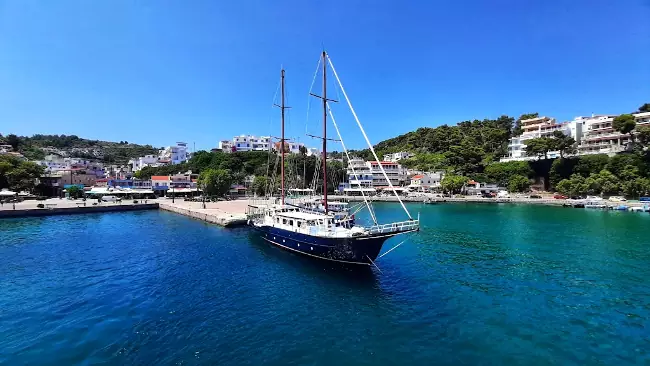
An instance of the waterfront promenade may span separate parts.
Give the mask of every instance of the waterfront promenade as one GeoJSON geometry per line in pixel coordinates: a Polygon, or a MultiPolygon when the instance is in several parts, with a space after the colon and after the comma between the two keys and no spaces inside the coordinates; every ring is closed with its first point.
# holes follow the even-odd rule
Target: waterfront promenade
{"type": "Polygon", "coordinates": [[[133,200],[124,200],[120,202],[107,202],[97,203],[97,200],[73,200],[54,198],[41,201],[30,200],[17,203],[6,203],[0,207],[0,218],[59,215],[64,214],[77,214],[101,212],[113,212],[152,209],[162,209],[223,226],[230,226],[244,224],[246,220],[245,212],[249,201],[245,199],[241,200],[210,202],[205,203],[206,207],[204,210],[202,202],[191,202],[180,199],[175,200],[163,198],[156,199],[138,200],[136,204],[133,200]],[[44,208],[39,208],[38,204],[43,204],[44,208]]]}
{"type": "MultiPolygon", "coordinates": [[[[133,200],[124,200],[120,202],[104,202],[96,204],[97,200],[86,200],[88,201],[52,198],[42,201],[25,201],[14,204],[6,203],[0,207],[0,218],[92,213],[103,212],[114,212],[153,209],[160,209],[176,213],[193,218],[227,227],[246,224],[246,208],[253,200],[244,198],[230,201],[206,202],[203,209],[203,202],[193,202],[180,199],[173,200],[166,198],[139,200],[135,204],[133,200]],[[46,208],[38,208],[37,204],[43,204],[46,208]]],[[[566,200],[547,198],[526,198],[522,197],[506,198],[458,197],[436,197],[426,195],[412,197],[402,197],[403,202],[416,203],[423,203],[429,200],[439,204],[450,203],[518,204],[553,206],[561,206],[570,202],[566,200]]],[[[631,207],[643,207],[643,203],[630,201],[621,203],[602,201],[603,204],[611,208],[621,204],[631,207]]],[[[331,200],[345,200],[353,202],[362,202],[364,197],[356,196],[330,196],[331,200]]],[[[393,196],[383,197],[373,196],[371,202],[397,202],[397,198],[393,196]]]]}

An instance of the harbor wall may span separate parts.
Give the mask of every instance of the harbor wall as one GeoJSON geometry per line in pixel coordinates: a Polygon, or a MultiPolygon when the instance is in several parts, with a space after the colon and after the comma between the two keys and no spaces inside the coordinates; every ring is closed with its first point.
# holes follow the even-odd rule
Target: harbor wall
{"type": "Polygon", "coordinates": [[[68,207],[33,209],[0,210],[0,218],[40,217],[41,216],[67,215],[76,214],[101,213],[108,212],[131,211],[158,209],[158,203],[152,203],[150,204],[116,205],[91,206],[75,207],[68,207]]]}
{"type": "Polygon", "coordinates": [[[178,206],[166,203],[159,203],[159,208],[163,210],[172,212],[196,219],[226,227],[242,225],[246,224],[246,216],[243,214],[216,213],[204,212],[204,210],[199,210],[195,209],[178,207],[178,206]]]}

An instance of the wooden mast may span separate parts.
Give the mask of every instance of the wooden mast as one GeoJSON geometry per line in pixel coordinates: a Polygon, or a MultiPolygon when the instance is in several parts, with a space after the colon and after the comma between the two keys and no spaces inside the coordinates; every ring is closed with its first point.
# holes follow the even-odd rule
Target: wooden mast
{"type": "Polygon", "coordinates": [[[285,201],[285,154],[284,156],[285,150],[285,99],[285,71],[283,68],[281,71],[281,107],[280,105],[281,113],[281,142],[280,146],[281,160],[281,203],[284,207],[285,201]]]}
{"type": "Polygon", "coordinates": [[[323,118],[323,135],[322,139],[323,143],[322,147],[323,151],[323,164],[322,168],[323,172],[323,189],[324,199],[323,201],[325,214],[328,215],[327,190],[327,169],[326,165],[327,157],[327,103],[326,84],[327,56],[325,51],[322,52],[323,76],[322,86],[323,118]]]}

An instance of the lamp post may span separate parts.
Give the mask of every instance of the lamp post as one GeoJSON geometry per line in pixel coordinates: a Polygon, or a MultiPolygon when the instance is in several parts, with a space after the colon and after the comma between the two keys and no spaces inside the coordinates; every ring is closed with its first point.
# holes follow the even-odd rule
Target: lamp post
{"type": "Polygon", "coordinates": [[[175,201],[175,194],[174,194],[175,192],[173,183],[173,179],[169,181],[171,182],[170,183],[172,187],[172,203],[176,202],[175,201]]]}

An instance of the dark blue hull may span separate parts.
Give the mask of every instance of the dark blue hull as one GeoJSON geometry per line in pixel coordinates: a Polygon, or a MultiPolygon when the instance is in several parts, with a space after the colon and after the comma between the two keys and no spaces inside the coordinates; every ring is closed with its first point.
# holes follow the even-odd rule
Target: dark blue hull
{"type": "Polygon", "coordinates": [[[343,263],[371,265],[379,254],[385,241],[393,235],[389,234],[385,234],[352,238],[331,238],[317,237],[268,226],[252,226],[261,233],[261,238],[270,243],[284,249],[316,258],[343,263]]]}

